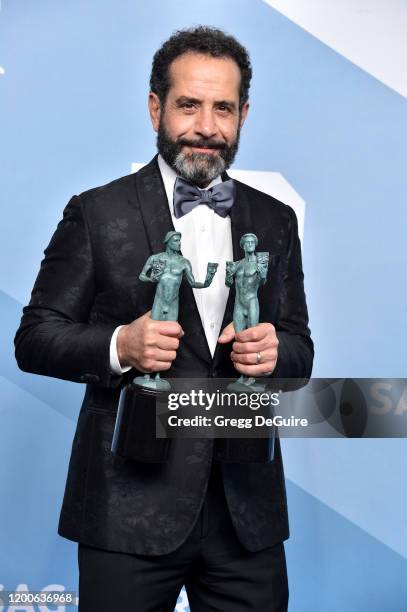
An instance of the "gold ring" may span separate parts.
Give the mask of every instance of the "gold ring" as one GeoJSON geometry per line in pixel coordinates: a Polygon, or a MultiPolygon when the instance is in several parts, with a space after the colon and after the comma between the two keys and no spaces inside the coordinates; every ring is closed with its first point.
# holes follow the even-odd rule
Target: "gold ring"
{"type": "Polygon", "coordinates": [[[260,352],[257,352],[256,359],[256,363],[257,365],[261,363],[261,357],[262,357],[260,352]]]}

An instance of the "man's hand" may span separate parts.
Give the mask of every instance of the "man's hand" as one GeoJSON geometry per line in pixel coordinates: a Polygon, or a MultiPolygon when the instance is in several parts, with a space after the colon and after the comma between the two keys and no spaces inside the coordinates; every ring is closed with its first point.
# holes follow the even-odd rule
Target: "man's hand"
{"type": "Polygon", "coordinates": [[[185,334],[177,321],[157,321],[150,318],[150,311],[119,330],[117,341],[117,349],[119,361],[122,367],[131,366],[142,372],[157,372],[169,369],[176,357],[176,352],[179,346],[179,338],[185,334]]]}
{"type": "Polygon", "coordinates": [[[233,323],[230,323],[223,331],[218,340],[222,344],[227,343],[234,339],[231,356],[231,358],[237,371],[242,374],[255,377],[272,373],[276,365],[278,354],[278,341],[274,326],[270,323],[261,323],[235,334],[233,323]]]}

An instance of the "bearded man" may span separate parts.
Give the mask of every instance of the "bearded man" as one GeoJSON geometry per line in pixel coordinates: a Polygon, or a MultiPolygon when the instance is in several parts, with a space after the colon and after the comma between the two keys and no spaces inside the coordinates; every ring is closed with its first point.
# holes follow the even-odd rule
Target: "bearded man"
{"type": "Polygon", "coordinates": [[[159,464],[137,463],[111,454],[110,447],[121,388],[138,374],[165,371],[169,377],[233,377],[237,375],[301,378],[310,376],[314,350],[309,331],[296,217],[292,209],[269,196],[229,178],[226,172],[237,151],[240,131],[247,115],[251,68],[248,53],[235,39],[214,28],[200,27],[175,33],[154,55],[150,84],[149,109],[159,154],[139,172],[72,197],[51,240],[15,339],[17,361],[22,370],[88,384],[75,433],[58,533],[78,543],[80,612],[173,611],[181,587],[185,583],[192,612],[219,610],[223,612],[282,611],[287,609],[288,591],[283,541],[288,537],[286,499],[279,441],[271,463],[221,463],[215,440],[172,440],[168,460],[159,464]],[[154,297],[154,284],[142,282],[137,276],[149,256],[162,250],[162,239],[170,230],[183,234],[183,252],[198,278],[205,277],[207,260],[220,264],[212,285],[200,293],[184,281],[180,288],[179,321],[153,321],[148,314],[154,297]],[[238,259],[242,234],[256,234],[261,250],[270,253],[268,278],[258,295],[262,323],[235,334],[232,323],[233,293],[225,284],[225,262],[238,259]]]}

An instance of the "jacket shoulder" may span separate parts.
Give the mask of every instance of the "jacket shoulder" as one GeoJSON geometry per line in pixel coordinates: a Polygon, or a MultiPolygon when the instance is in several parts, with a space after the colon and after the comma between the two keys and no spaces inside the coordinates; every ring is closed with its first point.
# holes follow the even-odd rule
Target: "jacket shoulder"
{"type": "Polygon", "coordinates": [[[271,213],[289,221],[295,216],[295,212],[292,207],[284,203],[272,196],[240,181],[235,180],[238,189],[242,190],[246,197],[250,201],[250,205],[255,209],[256,214],[260,214],[264,213],[269,214],[271,213]]]}
{"type": "Polygon", "coordinates": [[[116,200],[118,198],[129,198],[135,195],[136,175],[138,173],[134,173],[115,179],[103,185],[88,189],[80,193],[79,197],[84,202],[91,201],[102,202],[108,199],[111,203],[112,198],[116,200]]]}

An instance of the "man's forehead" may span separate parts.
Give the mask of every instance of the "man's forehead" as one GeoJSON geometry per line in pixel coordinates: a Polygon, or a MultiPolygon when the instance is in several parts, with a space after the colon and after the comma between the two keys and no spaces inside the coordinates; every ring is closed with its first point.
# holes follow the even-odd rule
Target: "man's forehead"
{"type": "Polygon", "coordinates": [[[209,93],[216,97],[217,96],[224,97],[226,93],[230,96],[238,96],[241,76],[239,67],[234,60],[228,57],[214,57],[210,55],[188,52],[176,58],[169,66],[170,87],[175,95],[188,95],[192,97],[200,93],[209,93]]]}

